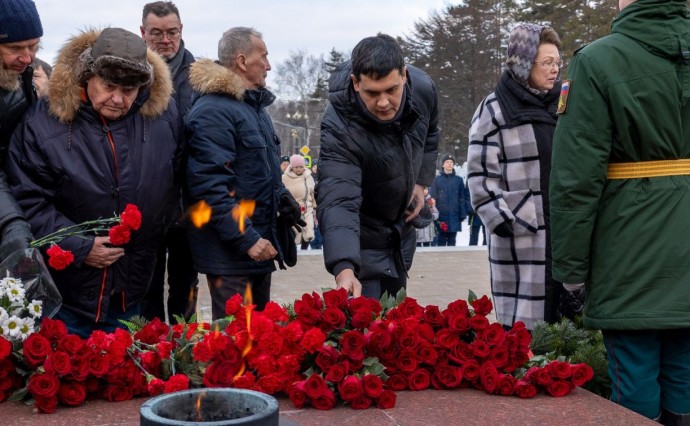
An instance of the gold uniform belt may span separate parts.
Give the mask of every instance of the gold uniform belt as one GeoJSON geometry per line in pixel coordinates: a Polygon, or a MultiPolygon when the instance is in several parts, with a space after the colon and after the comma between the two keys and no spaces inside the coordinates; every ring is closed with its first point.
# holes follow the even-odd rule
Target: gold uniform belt
{"type": "Polygon", "coordinates": [[[651,177],[669,176],[686,175],[690,175],[690,159],[679,159],[677,160],[670,160],[648,161],[625,163],[613,163],[608,165],[607,179],[629,179],[651,177]]]}

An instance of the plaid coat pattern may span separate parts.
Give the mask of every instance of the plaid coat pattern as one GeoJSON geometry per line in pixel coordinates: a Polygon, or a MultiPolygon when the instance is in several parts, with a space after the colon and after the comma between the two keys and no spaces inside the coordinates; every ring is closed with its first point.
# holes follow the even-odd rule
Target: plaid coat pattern
{"type": "Polygon", "coordinates": [[[491,233],[488,241],[491,285],[497,318],[502,324],[511,325],[517,321],[523,321],[528,329],[532,329],[535,321],[544,320],[546,247],[546,228],[544,218],[544,205],[540,188],[540,164],[534,128],[529,123],[511,127],[507,126],[496,96],[493,92],[481,102],[473,117],[469,135],[468,161],[468,185],[473,208],[491,233]],[[498,225],[507,221],[511,224],[515,236],[507,238],[497,236],[493,232],[498,225]]]}

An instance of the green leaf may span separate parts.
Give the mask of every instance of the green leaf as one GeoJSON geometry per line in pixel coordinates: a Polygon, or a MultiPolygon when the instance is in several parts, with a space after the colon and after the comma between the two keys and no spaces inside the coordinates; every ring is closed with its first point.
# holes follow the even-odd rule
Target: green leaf
{"type": "Polygon", "coordinates": [[[362,362],[363,366],[372,366],[379,362],[378,358],[376,357],[367,357],[369,358],[365,358],[362,362]]]}
{"type": "Polygon", "coordinates": [[[405,288],[401,288],[398,292],[396,296],[396,305],[398,305],[402,303],[407,296],[406,290],[405,288]]]}
{"type": "Polygon", "coordinates": [[[22,388],[15,390],[8,399],[8,400],[16,402],[24,400],[27,396],[28,392],[26,387],[22,387],[22,388]]]}
{"type": "Polygon", "coordinates": [[[470,304],[474,301],[478,299],[477,295],[470,289],[469,291],[468,298],[468,303],[470,303],[470,304]]]}
{"type": "Polygon", "coordinates": [[[174,318],[177,324],[187,324],[186,320],[185,320],[184,316],[176,314],[173,314],[173,318],[174,318]]]}

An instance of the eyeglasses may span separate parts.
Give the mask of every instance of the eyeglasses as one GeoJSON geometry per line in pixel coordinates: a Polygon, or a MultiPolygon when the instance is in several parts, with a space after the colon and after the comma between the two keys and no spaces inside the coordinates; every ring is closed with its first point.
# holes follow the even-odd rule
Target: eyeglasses
{"type": "Polygon", "coordinates": [[[562,68],[564,64],[562,59],[558,59],[557,61],[553,59],[548,59],[548,60],[540,62],[534,62],[535,66],[537,64],[541,66],[543,68],[551,69],[555,65],[558,69],[562,68]]]}
{"type": "Polygon", "coordinates": [[[162,31],[158,29],[154,29],[149,31],[149,35],[152,40],[156,42],[162,41],[166,36],[171,41],[177,40],[180,36],[181,30],[177,29],[173,29],[162,31]]]}

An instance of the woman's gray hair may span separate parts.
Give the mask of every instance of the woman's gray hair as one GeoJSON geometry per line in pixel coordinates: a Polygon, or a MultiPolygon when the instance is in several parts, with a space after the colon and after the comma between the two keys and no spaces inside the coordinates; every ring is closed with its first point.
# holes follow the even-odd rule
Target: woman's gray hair
{"type": "Polygon", "coordinates": [[[228,67],[233,67],[235,58],[237,54],[242,53],[247,55],[252,53],[253,47],[251,37],[253,36],[262,40],[262,34],[254,29],[246,27],[235,27],[226,31],[222,36],[218,45],[218,59],[221,65],[228,67]]]}

